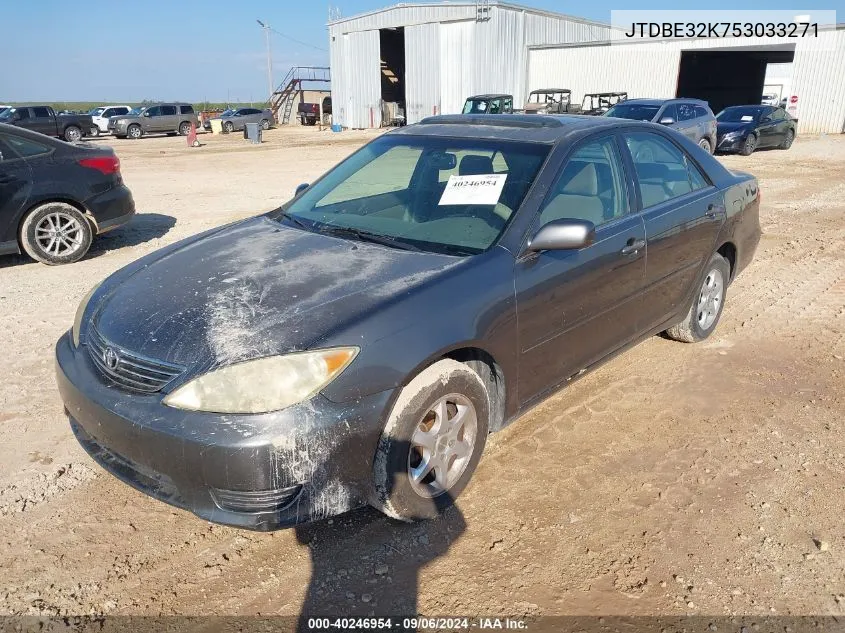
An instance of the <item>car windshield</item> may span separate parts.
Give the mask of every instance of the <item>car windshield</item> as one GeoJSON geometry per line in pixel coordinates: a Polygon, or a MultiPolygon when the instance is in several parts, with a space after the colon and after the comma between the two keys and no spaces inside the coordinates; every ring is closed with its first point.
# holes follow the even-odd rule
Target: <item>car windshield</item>
{"type": "Polygon", "coordinates": [[[763,111],[763,107],[751,106],[734,106],[722,110],[716,117],[717,121],[722,122],[745,122],[758,121],[763,111]]]}
{"type": "Polygon", "coordinates": [[[140,115],[144,108],[139,106],[130,110],[127,114],[127,116],[136,116],[140,115]]]}
{"type": "Polygon", "coordinates": [[[0,111],[0,120],[7,119],[11,118],[12,114],[16,111],[16,109],[11,107],[4,110],[0,111]]]}
{"type": "Polygon", "coordinates": [[[488,112],[489,108],[489,101],[487,100],[477,99],[479,100],[467,100],[463,110],[463,114],[484,114],[488,112]]]}
{"type": "Polygon", "coordinates": [[[270,216],[308,230],[368,241],[376,241],[393,247],[458,255],[476,254],[490,248],[498,239],[521,203],[549,152],[549,145],[508,141],[400,135],[389,135],[373,141],[341,163],[298,197],[270,216]]]}
{"type": "Polygon", "coordinates": [[[624,104],[616,104],[607,111],[604,116],[644,121],[651,121],[657,113],[660,107],[655,105],[650,105],[630,104],[626,103],[624,104]]]}
{"type": "Polygon", "coordinates": [[[222,117],[226,117],[234,115],[237,111],[233,109],[228,109],[223,111],[220,115],[222,117]]]}

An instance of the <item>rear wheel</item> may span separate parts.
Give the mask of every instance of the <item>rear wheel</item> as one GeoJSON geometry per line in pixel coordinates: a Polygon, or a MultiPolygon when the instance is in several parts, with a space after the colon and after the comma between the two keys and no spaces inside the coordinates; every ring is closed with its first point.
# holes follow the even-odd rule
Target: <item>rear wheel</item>
{"type": "Polygon", "coordinates": [[[270,127],[270,121],[267,119],[262,119],[260,123],[261,128],[264,130],[268,130],[270,127]]]}
{"type": "Polygon", "coordinates": [[[748,156],[752,154],[755,150],[757,146],[757,137],[753,134],[749,134],[740,149],[740,154],[744,156],[748,156]]]}
{"type": "Polygon", "coordinates": [[[50,265],[71,263],[79,260],[87,253],[93,238],[93,229],[82,213],[67,203],[53,202],[41,205],[32,210],[25,218],[21,227],[21,244],[28,255],[37,261],[50,265]]]}
{"type": "Polygon", "coordinates": [[[82,131],[79,127],[75,126],[68,126],[64,132],[64,139],[68,142],[75,142],[79,141],[82,137],[82,131]]]}
{"type": "Polygon", "coordinates": [[[795,136],[795,132],[792,129],[788,130],[784,139],[782,143],[778,146],[780,150],[781,149],[785,150],[790,148],[794,140],[795,136]]]}
{"type": "Polygon", "coordinates": [[[715,329],[722,312],[726,295],[726,291],[730,278],[730,266],[725,258],[717,253],[712,256],[707,266],[707,271],[698,293],[694,297],[688,313],[682,322],[666,330],[666,334],[671,338],[678,341],[692,343],[701,341],[709,337],[715,329]]]}
{"type": "Polygon", "coordinates": [[[489,403],[488,391],[482,378],[465,364],[449,359],[444,359],[428,367],[415,377],[400,392],[381,437],[375,457],[374,470],[375,497],[371,503],[390,516],[407,521],[432,518],[451,505],[468,483],[481,457],[488,433],[489,403]]]}
{"type": "Polygon", "coordinates": [[[307,121],[305,115],[300,115],[300,122],[303,126],[307,124],[307,121]]]}
{"type": "Polygon", "coordinates": [[[224,131],[228,133],[232,133],[234,130],[234,126],[232,122],[224,122],[223,127],[224,131]]]}
{"type": "Polygon", "coordinates": [[[100,131],[99,127],[95,126],[93,126],[90,130],[90,134],[88,134],[92,137],[99,137],[100,133],[100,131]]]}
{"type": "Polygon", "coordinates": [[[132,124],[127,129],[127,137],[133,139],[139,139],[142,135],[142,131],[140,126],[136,124],[132,124]]]}

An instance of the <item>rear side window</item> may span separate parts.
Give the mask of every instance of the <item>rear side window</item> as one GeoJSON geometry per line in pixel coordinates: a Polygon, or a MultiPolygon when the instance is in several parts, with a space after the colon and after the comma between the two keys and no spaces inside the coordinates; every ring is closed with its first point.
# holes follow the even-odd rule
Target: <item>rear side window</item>
{"type": "Polygon", "coordinates": [[[645,132],[625,134],[625,139],[635,166],[644,210],[672,199],[703,188],[707,186],[707,181],[701,172],[682,150],[660,135],[645,132]]]}
{"type": "Polygon", "coordinates": [[[675,104],[668,104],[663,110],[658,121],[668,117],[675,121],[679,121],[677,109],[675,104]]]}
{"type": "Polygon", "coordinates": [[[30,117],[30,113],[29,108],[21,108],[16,110],[19,116],[19,119],[22,120],[29,119],[30,117]]]}
{"type": "Polygon", "coordinates": [[[772,114],[772,119],[777,121],[786,119],[786,113],[783,109],[779,108],[776,108],[772,114]]]}
{"type": "Polygon", "coordinates": [[[677,120],[680,121],[686,121],[694,119],[696,117],[695,108],[692,104],[680,103],[677,106],[678,117],[677,120]]]}
{"type": "Polygon", "coordinates": [[[46,107],[34,107],[33,109],[35,118],[46,118],[50,117],[50,110],[46,107]]]}
{"type": "Polygon", "coordinates": [[[173,115],[177,114],[177,110],[176,106],[168,105],[164,105],[166,106],[161,106],[161,114],[166,116],[169,115],[173,115]]]}
{"type": "Polygon", "coordinates": [[[40,143],[25,138],[14,136],[7,136],[5,140],[19,155],[25,158],[33,157],[49,153],[51,148],[40,143]]]}
{"type": "Polygon", "coordinates": [[[706,117],[713,116],[711,112],[708,109],[701,106],[695,106],[695,114],[696,118],[706,117]]]}
{"type": "Polygon", "coordinates": [[[183,114],[193,114],[194,112],[193,107],[190,105],[184,105],[180,106],[180,113],[183,114]]]}

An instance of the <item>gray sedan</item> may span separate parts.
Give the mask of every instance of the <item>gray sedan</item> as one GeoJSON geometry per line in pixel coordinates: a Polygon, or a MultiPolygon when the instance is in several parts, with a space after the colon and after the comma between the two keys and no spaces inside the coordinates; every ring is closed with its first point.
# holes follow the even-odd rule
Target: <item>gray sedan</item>
{"type": "Polygon", "coordinates": [[[749,264],[759,241],[759,187],[753,175],[729,171],[689,140],[659,125],[601,117],[474,115],[437,117],[379,136],[276,210],[211,230],[149,254],[111,275],[82,301],[73,325],[56,346],[57,382],[73,431],[84,448],[109,472],[146,493],[211,521],[264,531],[337,514],[368,503],[400,520],[434,517],[463,491],[481,458],[488,433],[498,431],[548,395],[632,345],[660,332],[685,343],[704,340],[716,330],[731,281],[749,264]]]}
{"type": "Polygon", "coordinates": [[[259,123],[262,129],[266,130],[270,128],[274,120],[274,115],[270,109],[261,110],[254,108],[243,108],[232,111],[228,114],[224,112],[219,118],[221,120],[224,131],[229,132],[239,131],[244,129],[246,123],[259,123]]]}

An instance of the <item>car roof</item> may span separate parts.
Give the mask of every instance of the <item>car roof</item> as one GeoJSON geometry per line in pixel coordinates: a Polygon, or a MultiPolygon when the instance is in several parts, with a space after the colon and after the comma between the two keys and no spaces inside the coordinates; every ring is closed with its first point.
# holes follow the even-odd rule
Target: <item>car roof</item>
{"type": "Polygon", "coordinates": [[[600,92],[598,93],[586,93],[585,96],[616,96],[627,95],[627,93],[625,92],[600,92]]]}
{"type": "Polygon", "coordinates": [[[553,144],[565,140],[574,140],[598,130],[625,127],[656,127],[650,123],[603,117],[571,115],[525,115],[504,114],[500,115],[445,115],[429,117],[414,125],[397,128],[387,135],[428,136],[523,141],[553,144]]]}
{"type": "Polygon", "coordinates": [[[528,94],[543,93],[553,93],[562,92],[571,93],[571,89],[555,88],[545,88],[541,89],[537,89],[533,90],[528,94]]]}
{"type": "Polygon", "coordinates": [[[690,103],[707,106],[709,105],[706,101],[694,98],[671,98],[667,99],[641,98],[629,99],[624,102],[625,104],[642,105],[654,105],[659,106],[668,103],[677,103],[681,102],[690,103]]]}
{"type": "Polygon", "coordinates": [[[490,99],[506,97],[511,97],[512,99],[512,94],[498,93],[491,93],[487,94],[483,94],[471,96],[467,98],[468,100],[477,99],[490,99]]]}

